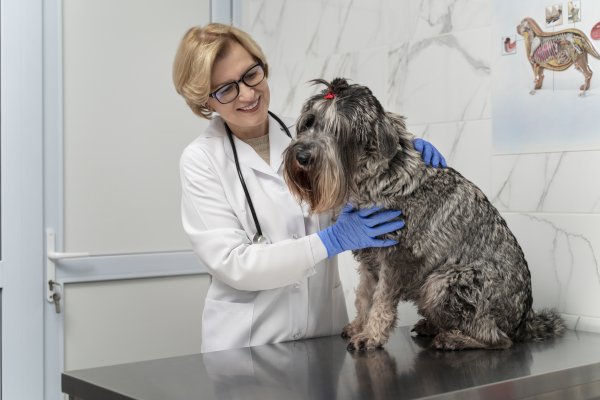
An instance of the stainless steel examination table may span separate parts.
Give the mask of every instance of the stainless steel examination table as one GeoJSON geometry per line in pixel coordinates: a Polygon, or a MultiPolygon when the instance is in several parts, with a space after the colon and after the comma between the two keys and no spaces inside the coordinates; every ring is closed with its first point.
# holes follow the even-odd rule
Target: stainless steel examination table
{"type": "Polygon", "coordinates": [[[335,336],[218,352],[185,356],[66,372],[62,376],[62,390],[73,399],[96,400],[130,400],[255,399],[260,400],[281,399],[285,400],[302,399],[503,399],[531,398],[542,399],[600,399],[600,334],[570,331],[560,338],[538,343],[520,343],[507,350],[441,352],[428,348],[430,339],[411,336],[409,326],[397,329],[384,349],[362,353],[348,353],[343,338],[335,336]]]}

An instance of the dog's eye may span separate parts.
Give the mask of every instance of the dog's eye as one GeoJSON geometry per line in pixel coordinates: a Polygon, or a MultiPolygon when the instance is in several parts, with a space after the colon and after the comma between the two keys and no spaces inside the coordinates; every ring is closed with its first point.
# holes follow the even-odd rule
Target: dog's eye
{"type": "Polygon", "coordinates": [[[298,132],[300,132],[308,130],[312,128],[315,122],[315,118],[314,114],[306,114],[306,115],[302,117],[298,124],[297,129],[298,132]]]}

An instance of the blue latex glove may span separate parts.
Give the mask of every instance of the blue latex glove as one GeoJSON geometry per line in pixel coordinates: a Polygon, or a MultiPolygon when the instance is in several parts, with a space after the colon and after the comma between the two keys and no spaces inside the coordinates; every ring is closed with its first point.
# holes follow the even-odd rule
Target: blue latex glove
{"type": "Polygon", "coordinates": [[[385,239],[378,239],[377,236],[383,235],[389,233],[394,232],[405,226],[404,221],[401,220],[391,221],[401,215],[401,211],[393,210],[382,210],[381,206],[356,210],[348,203],[343,209],[336,222],[331,226],[317,233],[327,248],[328,258],[347,250],[354,250],[372,247],[387,247],[399,243],[395,240],[385,239]]]}
{"type": "Polygon", "coordinates": [[[420,138],[415,138],[413,144],[414,148],[422,154],[422,158],[426,165],[430,165],[434,167],[438,167],[440,166],[444,168],[447,167],[446,161],[440,152],[430,143],[420,138]]]}

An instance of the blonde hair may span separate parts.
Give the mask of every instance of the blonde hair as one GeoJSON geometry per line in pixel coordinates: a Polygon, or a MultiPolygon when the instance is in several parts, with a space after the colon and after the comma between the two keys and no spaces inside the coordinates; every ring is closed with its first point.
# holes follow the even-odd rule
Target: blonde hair
{"type": "Polygon", "coordinates": [[[259,62],[263,65],[267,78],[268,76],[268,68],[265,56],[258,44],[246,33],[232,26],[218,23],[212,23],[202,27],[193,27],[186,32],[181,41],[174,60],[172,75],[174,84],[177,91],[185,100],[188,105],[196,115],[208,119],[212,119],[212,111],[207,105],[211,88],[211,80],[212,72],[215,61],[224,56],[232,42],[237,42],[243,47],[259,62]]]}

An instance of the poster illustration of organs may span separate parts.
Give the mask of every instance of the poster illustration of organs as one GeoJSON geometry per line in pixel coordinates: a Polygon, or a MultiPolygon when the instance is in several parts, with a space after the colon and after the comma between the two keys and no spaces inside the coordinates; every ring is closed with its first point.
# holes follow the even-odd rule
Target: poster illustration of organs
{"type": "Polygon", "coordinates": [[[585,150],[599,150],[600,144],[600,1],[590,0],[534,0],[525,2],[494,0],[492,19],[492,104],[494,153],[499,154],[585,150]]]}

